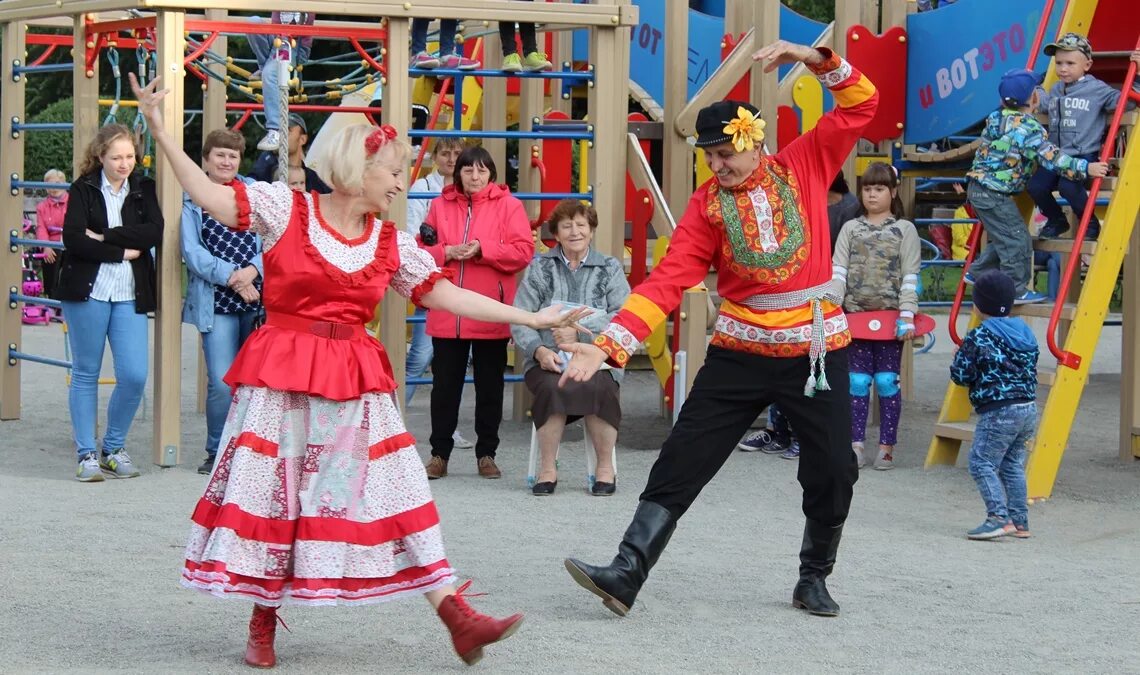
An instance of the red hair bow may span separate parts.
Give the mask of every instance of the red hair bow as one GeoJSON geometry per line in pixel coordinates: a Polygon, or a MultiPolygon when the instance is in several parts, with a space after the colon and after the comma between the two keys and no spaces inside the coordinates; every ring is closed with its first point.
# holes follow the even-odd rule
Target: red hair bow
{"type": "Polygon", "coordinates": [[[380,126],[371,133],[365,140],[365,148],[368,157],[374,154],[384,145],[397,137],[397,131],[393,126],[386,124],[380,126]]]}

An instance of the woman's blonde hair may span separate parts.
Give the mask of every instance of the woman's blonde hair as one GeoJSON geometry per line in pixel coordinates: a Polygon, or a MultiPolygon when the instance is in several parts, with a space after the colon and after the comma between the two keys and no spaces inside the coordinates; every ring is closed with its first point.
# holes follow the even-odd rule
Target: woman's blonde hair
{"type": "Polygon", "coordinates": [[[367,154],[365,140],[378,128],[368,124],[356,124],[343,128],[333,140],[326,162],[326,166],[328,182],[338,191],[353,193],[362,188],[363,176],[368,167],[391,155],[386,153],[396,153],[394,158],[401,167],[406,165],[411,153],[411,146],[403,139],[398,137],[384,143],[378,151],[371,155],[367,154]]]}
{"type": "Polygon", "coordinates": [[[54,178],[60,182],[67,182],[67,178],[65,173],[59,169],[51,168],[44,173],[44,182],[52,182],[54,178]]]}
{"type": "Polygon", "coordinates": [[[79,172],[81,176],[93,172],[102,167],[102,157],[107,151],[110,145],[121,138],[125,138],[131,141],[134,146],[136,162],[140,161],[138,138],[125,125],[114,123],[102,126],[85,150],[79,172]]]}

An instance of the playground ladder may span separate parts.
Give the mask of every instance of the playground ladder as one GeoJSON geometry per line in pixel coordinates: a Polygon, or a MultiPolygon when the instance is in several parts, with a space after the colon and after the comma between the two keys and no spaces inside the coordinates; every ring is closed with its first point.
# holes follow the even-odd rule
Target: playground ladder
{"type": "MultiPolygon", "coordinates": [[[[1058,368],[1054,371],[1039,367],[1039,398],[1043,388],[1049,389],[1027,468],[1028,495],[1032,500],[1051,496],[1063,452],[1067,444],[1093,356],[1140,209],[1140,128],[1138,111],[1123,113],[1135,71],[1132,65],[1125,82],[1119,110],[1109,131],[1107,145],[1115,139],[1118,129],[1126,130],[1128,141],[1119,163],[1118,178],[1095,182],[1088,206],[1072,240],[1034,241],[1035,250],[1070,253],[1070,265],[1076,266],[1078,276],[1081,255],[1091,255],[1087,274],[1075,302],[1068,302],[1064,281],[1056,305],[1043,303],[1016,306],[1013,314],[1051,318],[1050,333],[1056,330],[1060,321],[1067,325],[1063,352],[1058,352],[1058,368]],[[1098,182],[1111,189],[1099,193],[1100,197],[1109,196],[1109,202],[1098,242],[1082,242],[1097,196],[1098,182]]],[[[972,441],[974,429],[967,389],[951,382],[947,389],[925,463],[926,468],[936,464],[955,465],[962,444],[972,441]]],[[[1042,361],[1046,361],[1051,353],[1042,344],[1042,361]]],[[[980,238],[980,226],[975,228],[974,239],[980,238]]],[[[962,299],[960,286],[955,309],[962,299]]],[[[955,310],[951,315],[951,323],[957,317],[955,310]]],[[[951,326],[951,335],[956,337],[955,327],[951,326]]]]}

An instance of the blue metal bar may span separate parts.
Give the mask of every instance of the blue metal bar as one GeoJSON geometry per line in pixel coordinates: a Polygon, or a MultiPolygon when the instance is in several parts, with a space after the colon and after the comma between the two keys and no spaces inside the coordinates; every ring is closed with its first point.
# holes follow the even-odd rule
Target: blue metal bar
{"type": "Polygon", "coordinates": [[[434,129],[416,130],[407,130],[407,135],[411,138],[479,138],[526,139],[540,138],[544,139],[593,140],[595,134],[588,132],[560,131],[554,132],[537,130],[533,131],[464,130],[460,129],[434,129]]]}
{"type": "Polygon", "coordinates": [[[68,182],[56,183],[41,181],[24,181],[13,179],[10,182],[10,189],[68,189],[70,185],[68,182]]]}
{"type": "Polygon", "coordinates": [[[14,75],[29,73],[44,73],[67,72],[72,72],[74,68],[74,63],[56,63],[52,64],[46,64],[35,66],[14,66],[12,70],[14,75]]]}
{"type": "MultiPolygon", "coordinates": [[[[405,378],[405,385],[428,385],[432,384],[432,378],[416,377],[418,378],[405,378]]],[[[525,381],[524,375],[518,374],[504,375],[503,379],[504,383],[516,383],[525,381]]],[[[469,376],[464,379],[464,384],[471,384],[475,381],[473,377],[469,376]]]]}
{"type": "Polygon", "coordinates": [[[70,122],[57,122],[53,123],[12,123],[12,132],[27,131],[70,131],[74,129],[74,123],[70,122]]]}
{"type": "Polygon", "coordinates": [[[419,324],[426,323],[426,314],[419,314],[406,317],[406,323],[411,324],[419,324]]]}
{"type": "Polygon", "coordinates": [[[62,302],[58,300],[37,296],[31,296],[18,293],[10,293],[9,298],[10,302],[22,302],[29,304],[62,309],[62,302]]]}
{"type": "Polygon", "coordinates": [[[72,368],[71,362],[64,360],[30,354],[18,351],[9,347],[8,354],[9,361],[14,360],[22,360],[70,369],[72,368]]]}
{"type": "Polygon", "coordinates": [[[24,238],[16,236],[10,236],[10,245],[33,247],[37,247],[50,248],[62,250],[64,246],[62,242],[24,238]]]}
{"type": "MultiPolygon", "coordinates": [[[[1106,206],[1110,203],[1110,198],[1104,197],[1099,197],[1096,201],[1096,206],[1106,206]]],[[[1069,201],[1063,198],[1059,198],[1056,200],[1059,206],[1069,206],[1069,201]]]]}
{"type": "MultiPolygon", "coordinates": [[[[510,195],[522,201],[574,199],[588,200],[592,201],[593,197],[592,193],[564,192],[534,193],[518,192],[510,195]]],[[[407,199],[433,199],[439,196],[439,193],[425,192],[411,192],[407,194],[407,199]]]]}
{"type": "Polygon", "coordinates": [[[409,77],[451,77],[455,78],[474,77],[515,77],[523,79],[542,79],[584,82],[593,81],[595,77],[593,71],[578,71],[556,70],[548,72],[508,72],[500,70],[487,69],[469,70],[436,68],[432,69],[409,69],[409,77]]]}
{"type": "Polygon", "coordinates": [[[547,124],[537,123],[533,123],[531,128],[535,131],[540,131],[544,132],[551,131],[589,131],[592,125],[585,122],[579,123],[547,124]]]}
{"type": "Polygon", "coordinates": [[[928,352],[932,349],[936,342],[936,335],[932,332],[926,335],[927,339],[924,345],[919,349],[915,350],[914,354],[923,354],[928,352]]]}

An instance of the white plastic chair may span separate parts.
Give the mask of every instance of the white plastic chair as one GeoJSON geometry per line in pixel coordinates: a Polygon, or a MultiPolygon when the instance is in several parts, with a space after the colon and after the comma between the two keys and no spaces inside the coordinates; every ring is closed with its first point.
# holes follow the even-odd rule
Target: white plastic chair
{"type": "MultiPolygon", "coordinates": [[[[583,448],[586,456],[587,466],[587,490],[592,489],[596,479],[597,456],[592,441],[583,421],[583,448]]],[[[537,436],[537,429],[532,425],[532,433],[530,443],[530,452],[528,465],[527,486],[532,488],[537,481],[537,469],[540,452],[537,436]]],[[[612,461],[616,479],[616,444],[612,453],[612,461]]]]}

